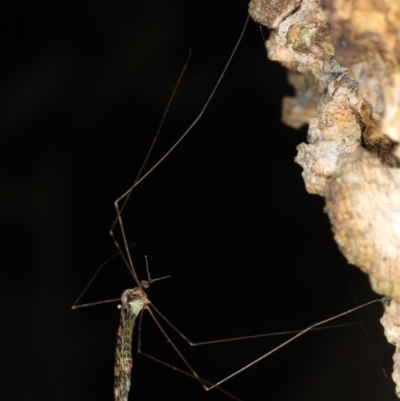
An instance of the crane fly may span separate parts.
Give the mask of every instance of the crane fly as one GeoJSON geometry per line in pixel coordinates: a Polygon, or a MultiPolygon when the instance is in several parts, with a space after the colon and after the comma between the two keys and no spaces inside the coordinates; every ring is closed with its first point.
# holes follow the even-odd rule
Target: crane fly
{"type": "MultiPolygon", "coordinates": [[[[145,159],[132,186],[114,202],[115,211],[117,216],[110,230],[110,235],[129,269],[138,287],[123,292],[121,299],[121,316],[117,334],[116,358],[114,369],[114,401],[127,401],[130,388],[130,380],[132,365],[132,339],[134,323],[142,310],[147,310],[156,324],[189,370],[186,374],[196,379],[207,389],[207,381],[200,378],[165,332],[155,315],[154,311],[179,334],[184,337],[159,311],[149,300],[144,290],[145,286],[139,280],[135,270],[130,252],[122,218],[122,213],[134,189],[138,185],[162,163],[179,144],[197,123],[202,116],[219,85],[240,43],[246,29],[249,17],[248,16],[239,38],[212,92],[198,116],[180,138],[157,163],[144,173],[150,155],[161,131],[168,112],[191,56],[191,51],[168,103],[158,129],[145,159]],[[115,236],[114,229],[118,225],[122,239],[123,249],[115,236]]],[[[240,399],[218,387],[217,389],[234,399],[240,399]]],[[[167,365],[175,369],[184,372],[180,369],[167,365]]]]}
{"type": "MultiPolygon", "coordinates": [[[[239,400],[239,398],[220,387],[224,382],[280,349],[304,334],[329,321],[339,317],[353,312],[364,306],[381,301],[375,300],[347,311],[332,318],[326,319],[310,326],[298,333],[293,334],[293,337],[241,368],[236,370],[221,380],[211,382],[202,378],[195,372],[175,345],[170,339],[160,323],[160,318],[191,345],[199,345],[200,343],[193,344],[160,312],[148,298],[145,290],[147,286],[138,278],[131,255],[122,217],[123,211],[133,191],[176,147],[198,121],[201,117],[219,84],[234,54],[244,32],[243,30],[239,40],[227,64],[214,89],[201,112],[188,129],[173,147],[155,165],[145,172],[145,168],[150,154],[157,139],[166,114],[163,117],[159,128],[144,162],[132,186],[115,201],[116,218],[111,228],[110,233],[118,250],[135,281],[137,287],[124,291],[120,299],[121,316],[117,334],[117,342],[114,372],[114,401],[128,401],[131,380],[132,358],[132,337],[136,319],[138,319],[138,352],[170,368],[199,381],[206,390],[215,388],[227,396],[234,399],[239,400]],[[172,347],[186,366],[188,371],[175,367],[141,351],[141,332],[142,316],[141,311],[147,311],[172,347]],[[117,227],[120,231],[121,241],[117,240],[115,233],[117,227]]],[[[234,338],[236,340],[252,337],[246,336],[234,338]]],[[[92,283],[92,279],[84,291],[92,283]]],[[[218,341],[210,341],[210,343],[218,343],[218,341]]],[[[170,102],[174,98],[172,94],[170,102]]],[[[166,111],[170,110],[168,105],[166,111]]],[[[76,302],[80,301],[80,296],[76,302]]],[[[263,337],[262,335],[253,337],[263,337]]],[[[148,280],[151,282],[156,280],[148,280]]]]}
{"type": "MultiPolygon", "coordinates": [[[[175,345],[170,339],[157,318],[156,314],[178,333],[189,342],[183,334],[168,320],[161,313],[149,300],[145,291],[153,282],[161,279],[153,279],[139,281],[133,262],[129,248],[122,217],[122,213],[134,189],[138,185],[161,164],[186,136],[201,118],[219,85],[240,43],[246,29],[249,17],[248,16],[239,38],[214,88],[197,117],[180,138],[164,155],[161,159],[145,172],[149,157],[154,147],[163,126],[166,117],[177,90],[182,79],[191,56],[191,51],[178,79],[151,145],[134,182],[131,187],[114,202],[116,218],[110,229],[110,235],[138,287],[124,291],[120,299],[117,299],[122,303],[118,306],[121,310],[120,321],[117,332],[116,350],[114,370],[114,401],[128,401],[131,382],[132,358],[132,338],[136,320],[139,316],[139,331],[138,350],[141,354],[199,381],[205,389],[211,388],[212,383],[199,377],[175,345]],[[142,353],[140,348],[141,314],[144,309],[148,311],[155,323],[189,370],[189,372],[173,366],[149,355],[142,353]],[[119,228],[122,239],[122,246],[115,236],[115,227],[119,228]]],[[[78,304],[81,298],[95,278],[104,264],[96,272],[74,304],[73,309],[89,306],[90,304],[78,304]]],[[[221,392],[231,398],[240,401],[240,399],[221,388],[215,387],[221,392]]],[[[113,302],[117,300],[106,300],[94,304],[113,302]]]]}

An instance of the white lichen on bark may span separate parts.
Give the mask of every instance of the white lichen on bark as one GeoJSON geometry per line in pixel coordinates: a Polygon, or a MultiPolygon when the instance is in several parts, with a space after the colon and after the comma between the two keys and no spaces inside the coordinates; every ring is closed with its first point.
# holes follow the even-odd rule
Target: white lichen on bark
{"type": "Polygon", "coordinates": [[[400,343],[392,338],[400,338],[400,306],[400,247],[400,149],[397,145],[400,140],[400,3],[387,0],[377,2],[373,0],[321,0],[288,0],[284,1],[252,0],[249,7],[250,15],[257,21],[271,29],[270,37],[266,43],[269,59],[282,63],[289,71],[289,79],[296,91],[296,97],[283,99],[283,122],[296,128],[309,123],[308,142],[299,145],[296,160],[303,168],[303,177],[308,192],[326,197],[326,207],[339,248],[350,262],[368,273],[374,291],[392,299],[390,313],[385,313],[385,332],[390,334],[389,342],[396,345],[394,380],[400,389],[400,343]]]}

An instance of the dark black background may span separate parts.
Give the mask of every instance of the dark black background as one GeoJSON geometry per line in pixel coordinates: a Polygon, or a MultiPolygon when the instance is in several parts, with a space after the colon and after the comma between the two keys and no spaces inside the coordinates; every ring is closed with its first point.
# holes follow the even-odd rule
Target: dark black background
{"type": "MultiPolygon", "coordinates": [[[[194,55],[151,161],[155,162],[195,118],[211,91],[242,29],[247,13],[246,1],[200,1],[53,3],[15,2],[1,13],[3,76],[0,128],[2,259],[2,398],[10,400],[112,400],[114,346],[119,313],[114,303],[75,311],[69,309],[98,266],[116,251],[108,233],[115,215],[112,202],[130,186],[145,155],[189,48],[194,48],[194,55]]],[[[132,252],[139,278],[145,278],[143,254],[148,254],[153,277],[170,274],[172,278],[154,285],[147,294],[169,319],[194,341],[301,328],[354,306],[354,297],[361,303],[374,298],[366,277],[347,264],[333,241],[322,199],[305,193],[300,167],[293,162],[297,144],[305,140],[306,130],[294,131],[280,123],[281,97],[292,94],[283,68],[267,60],[258,25],[251,21],[240,48],[202,120],[167,161],[135,191],[123,216],[129,241],[138,243],[132,252]]],[[[391,383],[383,375],[380,363],[391,372],[390,346],[386,344],[379,321],[381,310],[379,304],[351,317],[350,321],[363,321],[370,339],[366,337],[360,325],[309,334],[227,383],[226,388],[245,400],[396,400],[391,383]]],[[[205,393],[197,383],[142,357],[135,356],[130,400],[177,399],[225,400],[218,392],[205,393]]],[[[272,348],[283,339],[252,340],[189,350],[176,337],[172,337],[202,377],[214,382],[272,348]]],[[[114,298],[135,284],[121,260],[109,264],[84,296],[83,303],[114,298]]],[[[180,364],[147,315],[143,326],[143,349],[167,362],[180,364]]]]}

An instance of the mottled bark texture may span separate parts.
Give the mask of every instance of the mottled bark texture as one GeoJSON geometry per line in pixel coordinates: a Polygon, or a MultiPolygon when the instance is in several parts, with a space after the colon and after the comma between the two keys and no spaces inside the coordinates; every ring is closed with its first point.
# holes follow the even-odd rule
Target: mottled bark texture
{"type": "MultiPolygon", "coordinates": [[[[400,1],[386,0],[285,0],[252,0],[249,7],[250,16],[272,30],[266,45],[270,59],[279,62],[289,70],[289,81],[295,87],[296,97],[283,99],[283,122],[295,128],[309,123],[308,142],[299,145],[296,160],[303,168],[303,177],[308,192],[326,197],[326,210],[329,216],[336,241],[346,258],[369,275],[372,287],[378,293],[393,299],[382,320],[388,340],[395,345],[400,345],[400,244],[400,149],[397,145],[400,141],[400,1]]],[[[394,379],[400,389],[400,350],[396,347],[394,379]]]]}

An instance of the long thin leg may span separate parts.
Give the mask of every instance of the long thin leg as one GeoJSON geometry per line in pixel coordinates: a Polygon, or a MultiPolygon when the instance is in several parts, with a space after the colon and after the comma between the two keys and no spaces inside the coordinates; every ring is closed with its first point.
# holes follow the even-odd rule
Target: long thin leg
{"type": "Polygon", "coordinates": [[[128,244],[122,219],[122,212],[134,188],[150,174],[170,155],[179,144],[183,140],[202,117],[209,104],[220,84],[242,39],[248,23],[249,15],[248,15],[245,23],[238,40],[218,80],[200,112],[196,118],[170,149],[143,175],[143,171],[147,163],[149,156],[160,133],[166,116],[169,110],[170,105],[175,95],[176,90],[180,83],[184,72],[185,72],[188,61],[186,62],[169,101],[168,105],[152,143],[138,174],[132,186],[114,202],[115,211],[117,216],[110,229],[109,233],[115,244],[115,245],[120,252],[125,262],[136,282],[140,287],[140,282],[136,274],[130,252],[123,253],[120,245],[114,233],[115,227],[118,223],[121,232],[123,247],[127,248],[127,244],[128,244]]]}
{"type": "Polygon", "coordinates": [[[234,372],[208,388],[210,390],[223,383],[250,367],[254,365],[268,356],[282,348],[296,339],[301,336],[305,334],[314,328],[322,325],[338,318],[354,312],[365,307],[374,303],[381,302],[381,303],[386,302],[386,297],[381,299],[376,299],[362,305],[358,306],[340,314],[324,320],[314,324],[310,326],[281,344],[265,354],[238,370],[234,372]]]}
{"type": "MultiPolygon", "coordinates": [[[[173,370],[182,374],[199,382],[205,390],[203,383],[210,387],[214,384],[207,380],[202,378],[194,371],[183,357],[182,355],[173,344],[171,340],[149,308],[146,308],[165,337],[179,356],[194,374],[177,367],[142,351],[141,346],[141,336],[142,326],[143,312],[140,316],[138,334],[137,349],[137,353],[156,362],[173,370]]],[[[239,401],[244,401],[238,397],[218,386],[214,388],[219,391],[226,396],[234,400],[239,401]]]]}
{"type": "MultiPolygon", "coordinates": [[[[306,329],[285,331],[252,335],[243,336],[226,338],[222,339],[212,340],[197,342],[193,342],[172,323],[169,319],[165,317],[153,303],[150,300],[149,303],[157,314],[188,344],[193,347],[212,344],[232,342],[234,341],[247,340],[259,338],[271,337],[287,335],[293,334],[300,333],[306,329]]],[[[322,323],[320,322],[313,325],[312,330],[323,330],[351,326],[360,323],[358,322],[354,322],[342,324],[319,327],[322,323]]],[[[371,304],[383,300],[377,299],[361,305],[354,309],[347,311],[323,321],[326,322],[337,319],[347,314],[367,306],[371,304]]]]}
{"type": "Polygon", "coordinates": [[[140,286],[140,283],[135,271],[131,255],[127,246],[128,242],[126,236],[122,218],[122,213],[128,201],[133,190],[139,181],[143,179],[142,175],[143,171],[146,166],[151,153],[159,136],[170,108],[188,65],[192,53],[191,49],[172,92],[156,133],[144,160],[132,186],[114,202],[114,206],[116,213],[116,217],[110,229],[109,233],[115,244],[138,286],[140,286]],[[115,227],[118,223],[119,226],[125,252],[124,253],[114,233],[115,227]]]}
{"type": "MultiPolygon", "coordinates": [[[[381,303],[386,301],[386,298],[376,299],[348,310],[332,317],[318,322],[300,331],[296,334],[276,347],[264,354],[258,358],[209,387],[204,384],[200,379],[198,379],[203,385],[203,386],[207,391],[212,389],[227,381],[233,377],[264,359],[308,332],[327,323],[366,307],[372,304],[380,302],[381,303]]],[[[219,342],[224,342],[224,340],[210,341],[198,343],[193,343],[166,318],[150,301],[149,304],[160,317],[191,346],[201,345],[219,342]]],[[[188,367],[194,376],[198,377],[197,375],[176,347],[171,341],[150,309],[151,308],[147,308],[158,326],[182,360],[188,367]]],[[[226,341],[232,341],[240,339],[253,338],[256,336],[249,336],[247,337],[238,337],[230,339],[226,341]]],[[[261,337],[264,335],[260,335],[256,337],[261,337]]]]}
{"type": "MultiPolygon", "coordinates": [[[[79,302],[92,284],[102,269],[107,265],[114,259],[121,255],[123,256],[120,251],[117,251],[116,253],[109,258],[98,267],[85,287],[73,304],[71,308],[74,310],[75,309],[81,308],[93,305],[103,304],[104,303],[115,302],[120,300],[120,298],[111,300],[101,301],[91,303],[87,304],[79,304],[79,302]]],[[[131,243],[130,245],[129,243],[128,249],[136,245],[135,243],[131,243]]]]}

